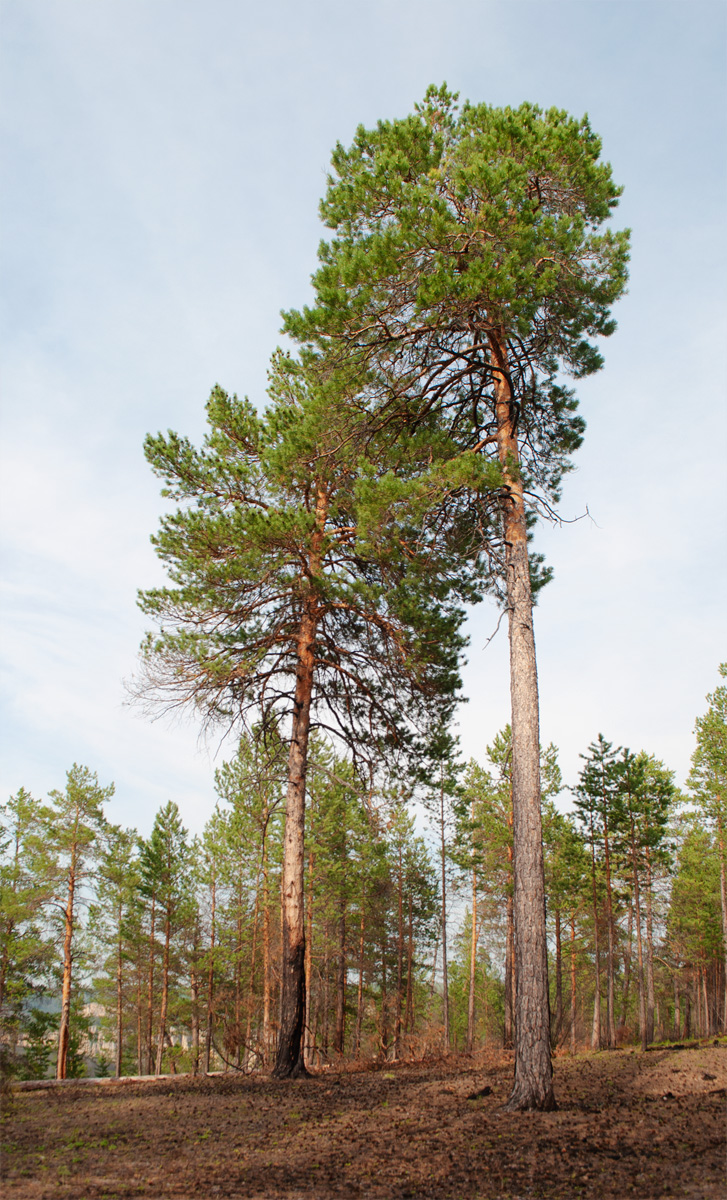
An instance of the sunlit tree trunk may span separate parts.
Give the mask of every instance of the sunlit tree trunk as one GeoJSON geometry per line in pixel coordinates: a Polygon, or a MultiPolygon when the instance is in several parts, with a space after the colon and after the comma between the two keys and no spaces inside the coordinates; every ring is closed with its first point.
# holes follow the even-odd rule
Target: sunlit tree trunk
{"type": "Polygon", "coordinates": [[[72,973],[72,943],[74,928],[74,906],[76,875],[76,851],[74,842],[71,853],[71,859],[69,872],[67,901],[64,916],[63,968],[61,1006],[56,1077],[65,1080],[67,1073],[67,1061],[70,1033],[70,1012],[72,973]]]}
{"type": "MultiPolygon", "coordinates": [[[[473,861],[472,874],[471,907],[472,905],[469,972],[468,1001],[468,1014],[466,1048],[467,1053],[472,1053],[474,1038],[475,1016],[475,988],[478,932],[477,925],[477,893],[476,870],[473,861]]],[[[472,819],[474,823],[474,800],[472,806],[472,819]]]]}
{"type": "Polygon", "coordinates": [[[149,953],[146,1039],[147,1043],[147,1052],[146,1056],[147,1074],[151,1075],[153,1070],[153,1027],[154,993],[155,940],[155,925],[156,895],[152,893],[151,901],[150,922],[149,953]]]}
{"type": "Polygon", "coordinates": [[[168,909],[165,915],[165,940],[163,962],[163,973],[159,1036],[155,1069],[156,1077],[161,1074],[166,1028],[169,986],[169,972],[171,929],[171,918],[168,909]]]}
{"type": "Polygon", "coordinates": [[[722,927],[723,977],[724,991],[722,1015],[722,1023],[723,1033],[727,1033],[727,886],[725,858],[725,838],[724,823],[721,808],[717,812],[717,824],[720,878],[720,892],[722,927]]]}
{"type": "Polygon", "coordinates": [[[397,905],[397,976],[394,1044],[394,1059],[399,1060],[401,1051],[402,1009],[403,995],[404,924],[403,917],[403,888],[402,849],[400,844],[398,850],[397,905]]]}
{"type": "Polygon", "coordinates": [[[575,913],[571,913],[570,966],[570,1046],[571,1054],[575,1055],[577,1047],[576,1038],[577,1008],[577,999],[576,986],[577,982],[576,959],[576,934],[575,913]]]}
{"type": "Polygon", "coordinates": [[[441,915],[442,961],[443,983],[443,1051],[445,1055],[450,1051],[450,1026],[448,976],[447,938],[447,898],[446,875],[445,807],[444,773],[442,768],[440,787],[440,842],[442,898],[441,915]]]}
{"type": "Polygon", "coordinates": [[[116,988],[116,1056],[115,1069],[116,1077],[120,1078],[122,1074],[123,1036],[123,956],[122,951],[123,947],[122,930],[123,905],[119,903],[117,911],[117,926],[118,930],[117,943],[116,988]]]}
{"type": "Polygon", "coordinates": [[[554,915],[555,925],[556,960],[555,964],[556,978],[556,1005],[554,1039],[554,1045],[558,1044],[561,1036],[563,1017],[562,972],[561,922],[560,910],[556,907],[554,915]]]}
{"type": "Polygon", "coordinates": [[[205,1045],[205,1063],[204,1068],[206,1075],[210,1072],[214,1016],[214,967],[216,936],[216,874],[213,867],[211,882],[211,907],[209,961],[207,979],[207,1015],[205,1045]]]}
{"type": "MultiPolygon", "coordinates": [[[[314,875],[315,857],[311,848],[308,857],[307,884],[308,894],[306,916],[306,924],[307,928],[304,957],[306,986],[305,997],[304,1060],[307,1067],[312,1065],[313,1045],[313,989],[312,968],[314,897],[314,875]]],[[[311,827],[311,839],[314,831],[311,827]]]]}
{"type": "Polygon", "coordinates": [[[506,1107],[511,1110],[533,1109],[548,1110],[555,1107],[551,1065],[544,870],[542,838],[540,771],[539,703],[527,537],[527,524],[516,431],[517,412],[510,381],[504,335],[489,332],[490,360],[495,391],[498,453],[504,482],[502,507],[509,625],[512,746],[515,969],[516,1008],[515,1017],[515,1072],[513,1089],[506,1107]]]}
{"type": "Polygon", "coordinates": [[[654,981],[653,919],[652,871],[650,851],[647,845],[646,854],[646,982],[647,998],[646,1021],[646,1037],[649,1044],[654,1040],[655,990],[654,981]]]}
{"type": "Polygon", "coordinates": [[[359,934],[359,953],[357,999],[357,1011],[354,1044],[354,1057],[358,1058],[360,1054],[361,1039],[363,1018],[364,974],[365,948],[365,910],[366,896],[365,887],[362,889],[359,934]]]}

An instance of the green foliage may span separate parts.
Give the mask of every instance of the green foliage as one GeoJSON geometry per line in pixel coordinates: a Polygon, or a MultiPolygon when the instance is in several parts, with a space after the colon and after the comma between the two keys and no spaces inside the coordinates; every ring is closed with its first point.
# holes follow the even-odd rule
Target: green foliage
{"type": "MultiPolygon", "coordinates": [[[[493,384],[497,374],[489,353],[492,336],[506,347],[521,462],[510,463],[511,474],[523,477],[532,518],[540,505],[549,512],[584,431],[574,394],[559,382],[558,374],[589,375],[603,364],[596,340],[614,332],[610,308],[623,293],[627,278],[629,232],[601,231],[620,197],[608,164],[600,162],[601,143],[584,116],[580,121],[562,111],[525,104],[516,109],[463,103],[445,87],[431,89],[409,117],[358,129],[351,147],[336,146],[321,214],[334,235],[320,246],[314,307],[286,313],[285,330],[307,349],[356,375],[363,385],[355,404],[379,429],[409,437],[426,428],[434,446],[427,486],[444,535],[470,530],[469,554],[476,555],[487,542],[493,589],[503,592],[499,515],[503,478],[496,448],[493,384]]],[[[530,563],[535,591],[548,577],[536,555],[530,563]]],[[[463,551],[466,536],[454,537],[463,551]]]]}
{"type": "Polygon", "coordinates": [[[38,1008],[31,1008],[27,1014],[23,1023],[23,1046],[18,1075],[21,1079],[30,1080],[42,1079],[48,1076],[56,1048],[54,1034],[58,1030],[59,1014],[38,1008]]]}
{"type": "Polygon", "coordinates": [[[154,543],[174,586],[142,592],[140,607],[159,625],[159,634],[149,634],[142,651],[145,675],[139,693],[169,705],[194,704],[206,720],[235,719],[253,712],[267,730],[291,714],[303,612],[316,624],[316,659],[313,701],[314,723],[335,730],[358,755],[380,744],[402,748],[409,743],[416,728],[426,726],[432,708],[447,714],[456,685],[462,614],[458,597],[466,587],[435,537],[405,521],[376,535],[391,483],[391,461],[384,456],[362,458],[345,382],[277,355],[271,373],[271,405],[260,419],[248,404],[215,388],[207,405],[208,433],[200,451],[175,434],[146,439],[146,454],[155,472],[166,481],[165,494],[179,502],[177,511],[163,519],[154,543]],[[359,527],[359,509],[365,509],[365,523],[359,527]]]}

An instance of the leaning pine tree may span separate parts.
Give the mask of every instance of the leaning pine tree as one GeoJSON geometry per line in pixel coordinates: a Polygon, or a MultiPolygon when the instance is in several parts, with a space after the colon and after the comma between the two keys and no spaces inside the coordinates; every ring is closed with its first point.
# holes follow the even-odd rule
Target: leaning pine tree
{"type": "Polygon", "coordinates": [[[550,1050],[538,749],[539,708],[532,612],[537,560],[528,554],[528,530],[538,511],[551,512],[570,453],[579,445],[583,429],[572,393],[557,381],[562,371],[581,378],[603,364],[592,339],[613,332],[610,307],[626,288],[629,233],[597,232],[619,200],[609,165],[599,162],[601,143],[587,121],[525,103],[517,109],[465,104],[458,110],[455,97],[444,87],[431,88],[412,116],[358,131],[350,149],[337,146],[321,215],[335,235],[321,246],[314,307],[286,317],[286,330],[302,344],[345,359],[367,382],[360,399],[386,429],[416,430],[422,420],[435,418],[457,445],[457,454],[499,467],[497,481],[486,474],[471,494],[492,557],[494,574],[509,621],[512,707],[517,1005],[515,1082],[509,1105],[513,1109],[554,1107],[550,1050]]]}
{"type": "MultiPolygon", "coordinates": [[[[462,614],[450,548],[431,530],[403,526],[378,536],[377,518],[398,478],[418,468],[414,440],[402,447],[384,445],[378,463],[370,437],[368,458],[362,460],[350,396],[335,376],[311,372],[278,355],[271,375],[271,406],[260,419],[250,405],[215,388],[207,405],[209,431],[200,451],[174,433],[147,438],[146,456],[179,509],[163,519],[153,543],[171,578],[171,587],[142,592],[140,607],[160,627],[143,645],[139,695],[171,707],[193,705],[209,723],[255,719],[265,728],[289,731],[283,873],[281,1024],[275,1073],[280,1078],[304,1073],[302,1037],[305,1006],[304,819],[309,737],[313,728],[325,729],[357,752],[413,750],[431,718],[440,723],[451,708],[456,688],[462,614]]],[[[462,598],[473,598],[463,582],[462,598]]]]}

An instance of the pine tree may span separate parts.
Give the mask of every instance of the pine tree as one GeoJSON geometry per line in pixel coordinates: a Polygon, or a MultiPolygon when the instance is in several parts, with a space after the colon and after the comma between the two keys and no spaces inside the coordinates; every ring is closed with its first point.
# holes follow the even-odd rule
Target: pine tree
{"type": "Polygon", "coordinates": [[[403,529],[387,540],[388,554],[374,554],[373,541],[359,537],[357,481],[365,484],[369,514],[379,475],[385,491],[390,486],[390,455],[376,468],[361,465],[352,437],[347,393],[341,382],[307,374],[279,357],[272,375],[272,406],[263,421],[250,408],[216,388],[207,406],[209,432],[201,452],[174,434],[146,439],[147,458],[168,484],[166,494],[179,502],[178,512],[164,519],[155,544],[175,587],[142,593],[141,607],[161,625],[160,635],[149,635],[142,654],[146,675],[139,691],[169,704],[194,704],[208,720],[233,720],[254,712],[265,728],[288,723],[289,744],[283,872],[283,959],[281,1025],[275,1071],[280,1077],[303,1073],[302,1034],[305,1008],[304,849],[305,784],[311,726],[331,727],[359,754],[384,744],[402,752],[424,728],[434,707],[439,721],[450,707],[456,684],[462,613],[451,560],[431,536],[424,546],[419,532],[403,529]]]}
{"type": "Polygon", "coordinates": [[[99,838],[105,827],[103,806],[114,794],[114,784],[100,787],[96,773],[75,764],[68,772],[65,792],[56,790],[50,793],[51,807],[47,816],[49,841],[55,860],[55,907],[60,910],[62,925],[63,968],[57,1066],[57,1079],[64,1079],[67,1075],[69,1049],[72,1035],[71,1022],[74,945],[78,932],[78,909],[84,898],[83,889],[89,883],[95,862],[99,838]]]}
{"type": "Polygon", "coordinates": [[[410,431],[434,415],[454,443],[459,468],[451,470],[442,524],[469,502],[492,559],[495,581],[509,618],[513,744],[516,945],[519,960],[518,1041],[511,1109],[554,1107],[549,1042],[547,963],[540,814],[538,696],[532,609],[533,582],[538,583],[538,559],[528,555],[528,529],[538,508],[551,513],[568,457],[580,442],[583,429],[572,393],[556,382],[559,369],[582,378],[603,364],[592,339],[614,331],[609,308],[625,289],[628,233],[597,232],[619,200],[609,165],[599,163],[601,144],[585,117],[579,122],[562,111],[525,104],[515,109],[466,104],[459,110],[447,88],[430,88],[413,115],[369,130],[359,127],[352,147],[337,146],[321,213],[335,236],[320,247],[315,307],[286,317],[286,332],[367,380],[360,402],[385,428],[410,431]]]}
{"type": "Polygon", "coordinates": [[[181,965],[173,963],[174,939],[183,926],[191,899],[187,874],[191,865],[187,833],[183,826],[177,805],[171,800],[157,812],[149,839],[140,845],[140,869],[143,889],[148,897],[152,895],[163,935],[161,997],[156,1052],[154,1058],[154,1074],[161,1075],[165,1045],[169,1039],[168,1018],[171,975],[179,971],[181,965]]]}
{"type": "MultiPolygon", "coordinates": [[[[726,844],[727,818],[727,683],[724,683],[707,696],[709,708],[703,716],[697,719],[695,729],[697,740],[687,785],[695,797],[703,814],[716,829],[720,876],[720,894],[722,925],[724,996],[721,1027],[727,1032],[727,849],[726,844]]],[[[727,662],[719,666],[720,676],[727,681],[727,662]]]]}
{"type": "Polygon", "coordinates": [[[587,755],[581,755],[585,764],[579,776],[579,783],[575,793],[575,806],[585,831],[586,840],[591,849],[596,981],[592,1049],[600,1049],[602,1040],[601,1021],[599,922],[598,874],[602,871],[606,897],[607,961],[607,1009],[606,1044],[610,1050],[616,1047],[615,989],[616,932],[614,906],[612,848],[616,832],[618,779],[616,765],[617,750],[599,734],[597,740],[589,746],[587,755]]]}
{"type": "Polygon", "coordinates": [[[42,1015],[33,1016],[32,1002],[35,995],[49,985],[49,973],[54,953],[45,924],[46,908],[53,895],[54,869],[47,842],[43,805],[22,788],[0,808],[0,1022],[3,1069],[12,1069],[19,1032],[24,1031],[26,1042],[38,1046],[42,1058],[45,1053],[45,1037],[48,1027],[42,1015]]]}

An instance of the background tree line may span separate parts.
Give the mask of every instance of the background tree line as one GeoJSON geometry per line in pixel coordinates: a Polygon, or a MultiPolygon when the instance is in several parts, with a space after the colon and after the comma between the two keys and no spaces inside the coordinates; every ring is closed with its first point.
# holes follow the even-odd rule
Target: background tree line
{"type": "MultiPolygon", "coordinates": [[[[275,1061],[280,1028],[283,830],[288,750],[276,733],[259,729],[241,739],[237,754],[215,772],[216,807],[200,838],[190,838],[172,801],[159,810],[148,839],[108,822],[103,810],[114,791],[83,766],[70,768],[65,787],[41,803],[22,789],[2,807],[0,991],[4,1068],[27,1078],[96,1072],[126,1074],[269,1068],[275,1061]]],[[[493,739],[483,763],[459,764],[451,753],[428,792],[419,782],[368,779],[321,736],[312,738],[305,855],[306,913],[304,1055],[307,1066],[374,1057],[386,1060],[489,1044],[511,1046],[515,1037],[511,738],[508,726],[493,739]]],[[[569,813],[555,805],[565,799],[555,746],[541,750],[552,1046],[564,1052],[726,1033],[725,787],[727,756],[727,685],[719,686],[699,722],[687,794],[680,793],[665,765],[646,753],[615,747],[600,735],[587,749],[569,813]]]]}

